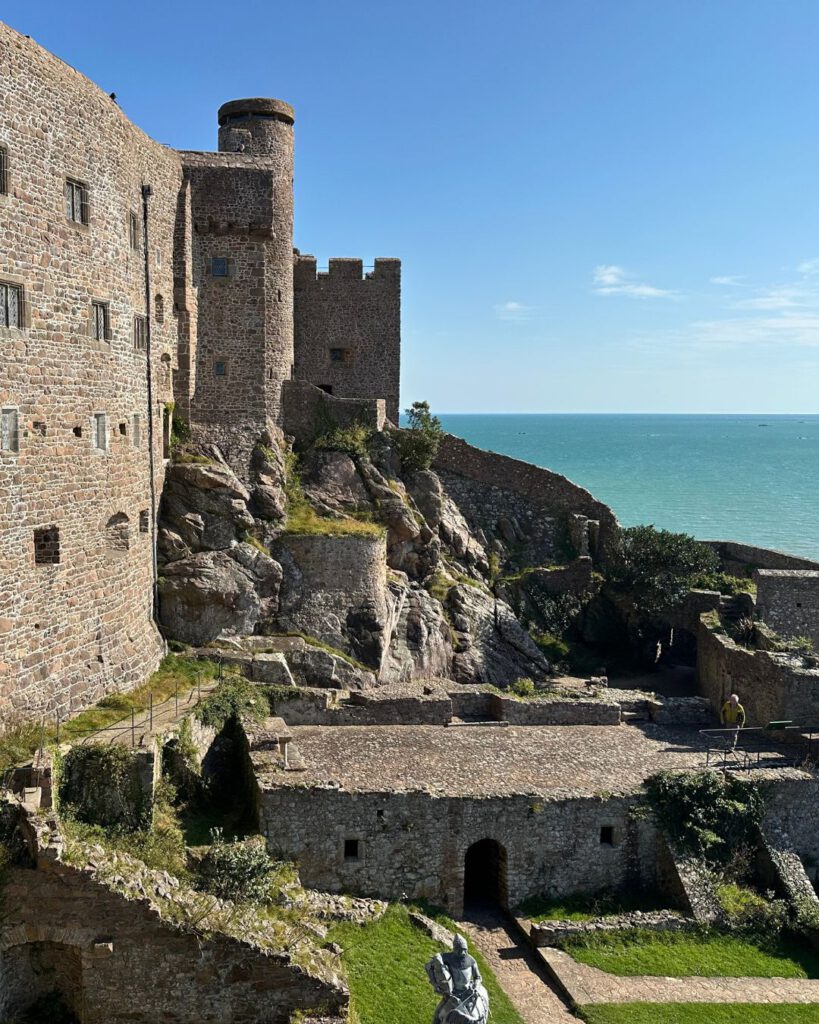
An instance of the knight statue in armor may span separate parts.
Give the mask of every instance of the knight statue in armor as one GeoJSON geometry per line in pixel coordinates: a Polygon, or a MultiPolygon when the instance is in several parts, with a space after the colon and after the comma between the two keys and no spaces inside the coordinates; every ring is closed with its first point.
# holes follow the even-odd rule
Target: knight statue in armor
{"type": "Polygon", "coordinates": [[[433,1024],[485,1024],[489,1016],[488,996],[476,961],[468,952],[466,940],[461,935],[455,935],[451,952],[439,953],[426,964],[426,971],[430,982],[437,993],[442,997],[434,1015],[433,1024]]]}

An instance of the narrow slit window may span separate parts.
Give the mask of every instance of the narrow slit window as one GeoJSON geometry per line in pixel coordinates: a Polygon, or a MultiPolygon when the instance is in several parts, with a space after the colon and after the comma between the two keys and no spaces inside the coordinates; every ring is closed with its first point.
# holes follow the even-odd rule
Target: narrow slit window
{"type": "Polygon", "coordinates": [[[143,316],[134,316],[133,329],[134,350],[141,352],[147,351],[147,319],[143,316]]]}
{"type": "Polygon", "coordinates": [[[164,299],[162,294],[156,294],[154,302],[154,307],[155,319],[158,324],[164,323],[165,316],[164,307],[164,299]]]}
{"type": "Polygon", "coordinates": [[[98,341],[106,341],[110,340],[110,320],[109,307],[107,303],[99,302],[92,302],[92,324],[93,338],[98,341]]]}
{"type": "Polygon", "coordinates": [[[86,225],[89,223],[89,212],[88,189],[85,184],[73,179],[66,179],[64,193],[65,201],[65,212],[69,221],[86,225]]]}
{"type": "Polygon", "coordinates": [[[93,431],[94,447],[98,450],[103,451],[107,451],[108,446],[107,431],[107,415],[104,413],[98,413],[93,415],[93,431]]]}
{"type": "Polygon", "coordinates": [[[0,147],[0,194],[8,194],[8,159],[6,147],[0,147]]]}
{"type": "Polygon", "coordinates": [[[23,303],[21,286],[0,282],[0,326],[8,328],[22,328],[22,309],[23,303]]]}
{"type": "Polygon", "coordinates": [[[140,230],[139,219],[136,213],[130,211],[129,216],[129,234],[130,248],[133,250],[138,250],[140,246],[140,230]]]}
{"type": "Polygon", "coordinates": [[[150,514],[148,509],[140,510],[139,517],[139,529],[141,533],[148,533],[150,529],[150,514]]]}
{"type": "Polygon", "coordinates": [[[0,413],[0,450],[6,452],[17,453],[19,449],[18,412],[16,408],[4,408],[0,413]]]}

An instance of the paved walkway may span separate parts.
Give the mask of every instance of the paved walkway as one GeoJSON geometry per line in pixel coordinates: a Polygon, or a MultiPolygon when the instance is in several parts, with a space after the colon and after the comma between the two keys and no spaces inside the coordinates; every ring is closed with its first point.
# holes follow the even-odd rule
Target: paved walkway
{"type": "Polygon", "coordinates": [[[807,979],[761,978],[708,978],[694,977],[616,976],[576,961],[565,952],[552,948],[543,948],[540,953],[575,1005],[607,1003],[642,1002],[657,1003],[819,1003],[819,980],[807,979]]]}
{"type": "Polygon", "coordinates": [[[572,1015],[556,992],[534,953],[519,938],[501,915],[489,911],[469,915],[467,920],[457,922],[468,934],[470,940],[480,951],[493,970],[500,985],[527,1024],[577,1024],[577,1018],[572,1015]]]}

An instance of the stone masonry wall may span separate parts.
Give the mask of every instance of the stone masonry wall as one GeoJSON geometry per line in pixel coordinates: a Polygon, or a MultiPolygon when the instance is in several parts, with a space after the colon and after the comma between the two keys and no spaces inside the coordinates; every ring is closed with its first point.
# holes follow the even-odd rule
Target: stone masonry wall
{"type": "Polygon", "coordinates": [[[152,621],[152,508],[150,448],[154,459],[154,490],[162,488],[162,411],[172,396],[171,378],[176,356],[176,323],[173,313],[173,241],[182,171],[177,155],[147,138],[99,88],[33,42],[0,24],[0,143],[8,152],[8,194],[0,195],[0,280],[22,286],[25,308],[22,329],[0,328],[0,406],[18,413],[19,451],[0,451],[0,712],[65,713],[115,690],[136,684],[157,665],[163,646],[152,621]],[[89,223],[75,223],[66,216],[63,191],[68,177],[87,186],[89,223]],[[134,315],[150,317],[152,397],[149,407],[147,355],[134,345],[134,315]],[[108,304],[109,338],[96,341],[92,332],[92,300],[108,304]],[[58,561],[35,562],[35,531],[57,529],[59,543],[44,554],[58,561]],[[149,184],[147,261],[150,278],[150,309],[147,300],[142,185],[149,184]],[[105,413],[104,448],[97,448],[92,416],[105,413]],[[132,246],[129,219],[134,214],[139,230],[132,246]]]}
{"type": "Polygon", "coordinates": [[[599,523],[599,531],[591,536],[592,550],[582,553],[604,558],[606,550],[614,541],[618,525],[612,511],[586,491],[559,474],[501,455],[479,449],[452,435],[445,435],[433,466],[447,490],[464,515],[473,531],[481,531],[487,539],[498,536],[508,545],[526,544],[526,561],[533,565],[565,560],[567,547],[573,536],[577,515],[599,523]]]}
{"type": "Polygon", "coordinates": [[[757,585],[757,616],[777,633],[784,637],[807,636],[819,650],[819,571],[803,570],[759,570],[754,574],[757,585]]]}
{"type": "Polygon", "coordinates": [[[749,726],[764,726],[770,721],[789,719],[800,725],[813,725],[819,718],[819,670],[802,668],[797,661],[785,655],[741,647],[724,634],[715,632],[705,621],[701,621],[697,637],[697,671],[699,692],[710,700],[715,710],[719,710],[730,693],[737,692],[746,711],[749,726]]]}
{"type": "Polygon", "coordinates": [[[746,575],[756,569],[800,569],[819,570],[819,562],[782,552],[731,541],[702,541],[714,549],[721,561],[724,571],[737,575],[746,575]]]}
{"type": "Polygon", "coordinates": [[[495,839],[505,848],[507,897],[510,907],[527,897],[543,893],[558,896],[653,881],[656,858],[654,829],[649,825],[628,823],[629,798],[596,799],[588,798],[550,802],[527,796],[480,798],[438,797],[426,792],[382,792],[352,793],[326,788],[273,787],[268,781],[258,795],[260,823],[272,854],[297,860],[303,884],[326,890],[387,898],[425,899],[458,915],[462,911],[465,853],[472,844],[486,838],[495,839]],[[345,840],[358,840],[359,858],[345,860],[345,840]],[[613,827],[614,844],[601,844],[601,827],[613,827]]]}
{"type": "Polygon", "coordinates": [[[300,380],[292,380],[284,383],[282,390],[282,411],[284,431],[295,438],[297,446],[308,445],[318,436],[334,426],[345,427],[356,424],[361,424],[379,432],[385,427],[386,415],[384,399],[356,399],[331,396],[308,382],[300,380]]]}
{"type": "Polygon", "coordinates": [[[329,389],[333,395],[344,398],[381,398],[385,400],[387,417],[394,423],[398,423],[400,378],[400,293],[401,265],[398,259],[376,259],[372,271],[364,273],[361,259],[330,259],[328,271],[317,273],[315,256],[296,255],[294,269],[294,301],[295,377],[329,389]]]}

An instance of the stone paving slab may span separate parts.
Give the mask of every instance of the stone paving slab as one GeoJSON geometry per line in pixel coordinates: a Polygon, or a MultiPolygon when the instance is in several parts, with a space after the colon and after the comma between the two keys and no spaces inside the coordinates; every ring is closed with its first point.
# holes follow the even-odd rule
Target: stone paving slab
{"type": "Polygon", "coordinates": [[[695,977],[616,976],[579,962],[563,951],[548,947],[539,951],[545,965],[573,1005],[640,1002],[655,1003],[795,1003],[806,1004],[819,1003],[819,980],[785,978],[725,977],[711,978],[695,977]]]}
{"type": "MultiPolygon", "coordinates": [[[[502,729],[479,725],[462,729],[411,725],[403,726],[293,726],[294,743],[304,759],[305,769],[299,784],[333,784],[352,792],[425,790],[439,795],[503,796],[521,793],[556,799],[595,794],[631,792],[650,775],[661,769],[699,769],[705,766],[705,746],[696,730],[672,729],[662,726],[514,726],[502,729]]],[[[804,772],[783,767],[774,759],[764,772],[751,771],[750,775],[806,777],[804,772]]]]}

